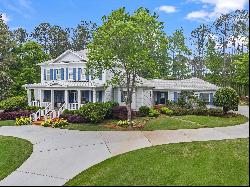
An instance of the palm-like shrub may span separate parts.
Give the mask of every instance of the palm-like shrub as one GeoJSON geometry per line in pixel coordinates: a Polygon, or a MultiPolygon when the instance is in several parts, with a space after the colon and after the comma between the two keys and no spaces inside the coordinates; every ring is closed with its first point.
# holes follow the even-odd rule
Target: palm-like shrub
{"type": "Polygon", "coordinates": [[[224,87],[217,90],[214,96],[214,98],[213,102],[215,106],[222,107],[223,109],[224,114],[228,112],[230,110],[236,110],[238,108],[239,100],[239,96],[236,91],[232,88],[228,87],[224,87]]]}

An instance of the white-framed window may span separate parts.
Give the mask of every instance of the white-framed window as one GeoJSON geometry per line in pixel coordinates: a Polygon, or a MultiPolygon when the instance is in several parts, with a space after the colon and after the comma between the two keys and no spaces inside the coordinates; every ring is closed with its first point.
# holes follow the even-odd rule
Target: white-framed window
{"type": "Polygon", "coordinates": [[[50,80],[50,69],[47,69],[46,72],[46,80],[50,80]]]}
{"type": "Polygon", "coordinates": [[[86,77],[85,72],[83,68],[81,68],[80,71],[80,80],[86,80],[86,77]]]}
{"type": "Polygon", "coordinates": [[[127,98],[127,91],[121,91],[121,102],[126,102],[127,98]]]}
{"type": "Polygon", "coordinates": [[[61,69],[56,69],[56,80],[61,80],[61,69]]]}
{"type": "Polygon", "coordinates": [[[68,78],[69,80],[73,80],[73,69],[71,68],[69,68],[68,73],[68,78]]]}
{"type": "Polygon", "coordinates": [[[200,99],[207,103],[209,103],[209,93],[200,93],[200,99]]]}

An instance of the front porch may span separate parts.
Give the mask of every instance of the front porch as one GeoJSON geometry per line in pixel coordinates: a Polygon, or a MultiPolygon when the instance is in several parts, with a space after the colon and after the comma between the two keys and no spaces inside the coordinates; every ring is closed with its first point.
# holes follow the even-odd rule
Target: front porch
{"type": "Polygon", "coordinates": [[[72,110],[76,110],[78,109],[85,104],[89,102],[104,102],[104,90],[93,89],[87,90],[76,89],[60,90],[54,89],[50,90],[40,89],[27,89],[28,101],[29,105],[32,106],[46,107],[50,105],[50,107],[52,110],[61,108],[63,105],[65,109],[72,110]]]}

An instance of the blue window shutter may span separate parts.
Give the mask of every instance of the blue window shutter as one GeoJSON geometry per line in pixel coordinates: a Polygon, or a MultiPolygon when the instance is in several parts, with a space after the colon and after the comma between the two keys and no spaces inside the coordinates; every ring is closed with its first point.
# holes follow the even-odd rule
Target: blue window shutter
{"type": "Polygon", "coordinates": [[[176,102],[177,101],[178,93],[176,92],[174,92],[174,101],[176,102]]]}
{"type": "Polygon", "coordinates": [[[66,68],[66,80],[68,80],[68,68],[66,68]]]}
{"type": "Polygon", "coordinates": [[[61,80],[64,80],[64,68],[61,68],[61,80]]]}
{"type": "Polygon", "coordinates": [[[73,68],[73,80],[76,81],[76,68],[73,68]]]}
{"type": "Polygon", "coordinates": [[[213,102],[213,93],[210,93],[210,103],[212,106],[213,102]]]}
{"type": "Polygon", "coordinates": [[[44,80],[46,80],[46,69],[44,69],[44,80]]]}
{"type": "Polygon", "coordinates": [[[81,80],[81,68],[78,68],[78,80],[81,80]]]}
{"type": "Polygon", "coordinates": [[[91,95],[91,99],[90,97],[92,103],[93,101],[93,91],[90,91],[91,95]]]}
{"type": "Polygon", "coordinates": [[[50,80],[53,80],[53,69],[50,69],[50,80]]]}
{"type": "Polygon", "coordinates": [[[56,69],[54,69],[54,80],[56,80],[56,69]]]}

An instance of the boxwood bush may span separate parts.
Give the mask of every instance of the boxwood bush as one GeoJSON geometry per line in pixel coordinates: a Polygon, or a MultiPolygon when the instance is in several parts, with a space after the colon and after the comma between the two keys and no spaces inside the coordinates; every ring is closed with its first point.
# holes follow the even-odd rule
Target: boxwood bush
{"type": "Polygon", "coordinates": [[[81,107],[77,113],[88,121],[88,122],[95,123],[102,122],[100,121],[104,120],[107,115],[109,111],[110,105],[105,103],[87,103],[81,107]]]}
{"type": "Polygon", "coordinates": [[[25,109],[28,106],[27,97],[23,96],[14,96],[16,97],[12,97],[5,99],[7,100],[2,100],[0,103],[0,109],[6,111],[16,111],[21,109],[25,109]]]}
{"type": "Polygon", "coordinates": [[[232,88],[228,87],[224,87],[217,90],[214,96],[214,98],[213,102],[215,106],[223,107],[223,112],[226,114],[228,111],[233,110],[237,110],[238,108],[239,100],[239,96],[236,91],[232,88]]]}
{"type": "Polygon", "coordinates": [[[148,116],[149,114],[150,108],[147,106],[141,106],[139,109],[139,116],[144,117],[144,116],[148,116]]]}

